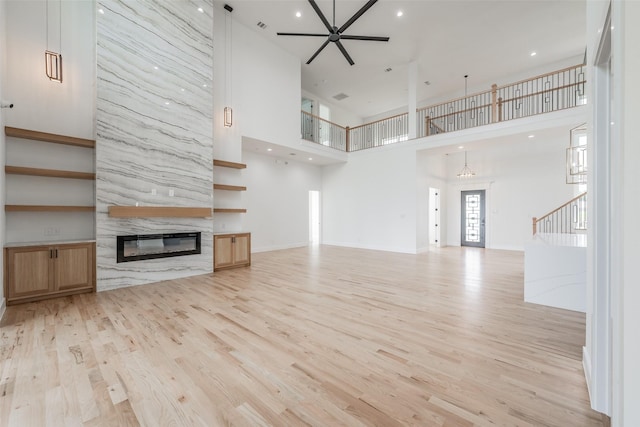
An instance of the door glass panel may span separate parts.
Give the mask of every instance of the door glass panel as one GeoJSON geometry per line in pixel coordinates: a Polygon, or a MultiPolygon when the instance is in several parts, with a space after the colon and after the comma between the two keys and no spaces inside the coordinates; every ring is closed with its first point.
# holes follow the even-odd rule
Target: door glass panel
{"type": "Polygon", "coordinates": [[[463,191],[461,199],[461,246],[467,246],[485,247],[485,190],[477,190],[475,191],[463,191]]]}

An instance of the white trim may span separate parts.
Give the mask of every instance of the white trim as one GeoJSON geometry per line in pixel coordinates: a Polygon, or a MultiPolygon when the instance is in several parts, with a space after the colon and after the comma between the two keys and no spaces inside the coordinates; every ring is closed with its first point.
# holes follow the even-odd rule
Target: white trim
{"type": "Polygon", "coordinates": [[[0,321],[1,321],[6,311],[6,299],[3,298],[0,304],[0,321]]]}
{"type": "Polygon", "coordinates": [[[309,246],[309,242],[305,241],[306,242],[301,242],[283,245],[278,245],[266,246],[255,248],[257,247],[252,246],[251,253],[269,252],[279,250],[289,249],[309,246]]]}
{"type": "Polygon", "coordinates": [[[583,354],[582,363],[589,395],[591,396],[591,370],[592,368],[590,355],[586,346],[583,346],[583,354]]]}
{"type": "Polygon", "coordinates": [[[369,245],[357,244],[349,242],[323,241],[323,245],[344,247],[351,248],[373,250],[398,253],[411,254],[416,254],[416,250],[407,250],[406,248],[396,247],[392,247],[373,245],[369,245]]]}

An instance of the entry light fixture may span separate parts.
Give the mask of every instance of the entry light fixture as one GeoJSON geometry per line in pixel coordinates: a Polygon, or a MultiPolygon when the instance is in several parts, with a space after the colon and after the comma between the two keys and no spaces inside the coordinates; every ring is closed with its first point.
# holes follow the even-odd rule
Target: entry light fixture
{"type": "Polygon", "coordinates": [[[475,172],[471,170],[468,166],[467,161],[467,151],[465,151],[465,162],[464,166],[461,171],[457,175],[458,178],[470,178],[474,176],[475,176],[475,172]]]}

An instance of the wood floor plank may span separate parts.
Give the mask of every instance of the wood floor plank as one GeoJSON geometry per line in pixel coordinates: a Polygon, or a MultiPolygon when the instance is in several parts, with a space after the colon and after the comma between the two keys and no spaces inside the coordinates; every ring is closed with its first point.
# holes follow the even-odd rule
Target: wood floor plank
{"type": "Polygon", "coordinates": [[[523,303],[523,253],[471,248],[446,248],[415,255],[322,246],[253,254],[252,267],[93,294],[85,294],[8,307],[0,326],[0,425],[5,426],[158,426],[456,426],[602,426],[600,415],[590,409],[581,362],[585,325],[585,314],[523,303]]]}

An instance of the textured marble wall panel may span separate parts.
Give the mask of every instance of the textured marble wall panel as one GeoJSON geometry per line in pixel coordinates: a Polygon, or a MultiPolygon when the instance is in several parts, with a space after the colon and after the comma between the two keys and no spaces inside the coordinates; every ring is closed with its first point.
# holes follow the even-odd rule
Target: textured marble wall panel
{"type": "Polygon", "coordinates": [[[102,0],[97,3],[97,118],[96,176],[97,277],[99,290],[140,284],[212,272],[212,219],[182,218],[117,219],[108,217],[108,207],[112,205],[135,206],[181,206],[212,207],[212,156],[213,152],[212,129],[213,12],[212,1],[102,0]],[[202,231],[202,254],[116,264],[116,235],[143,234],[181,231],[202,231]]]}

